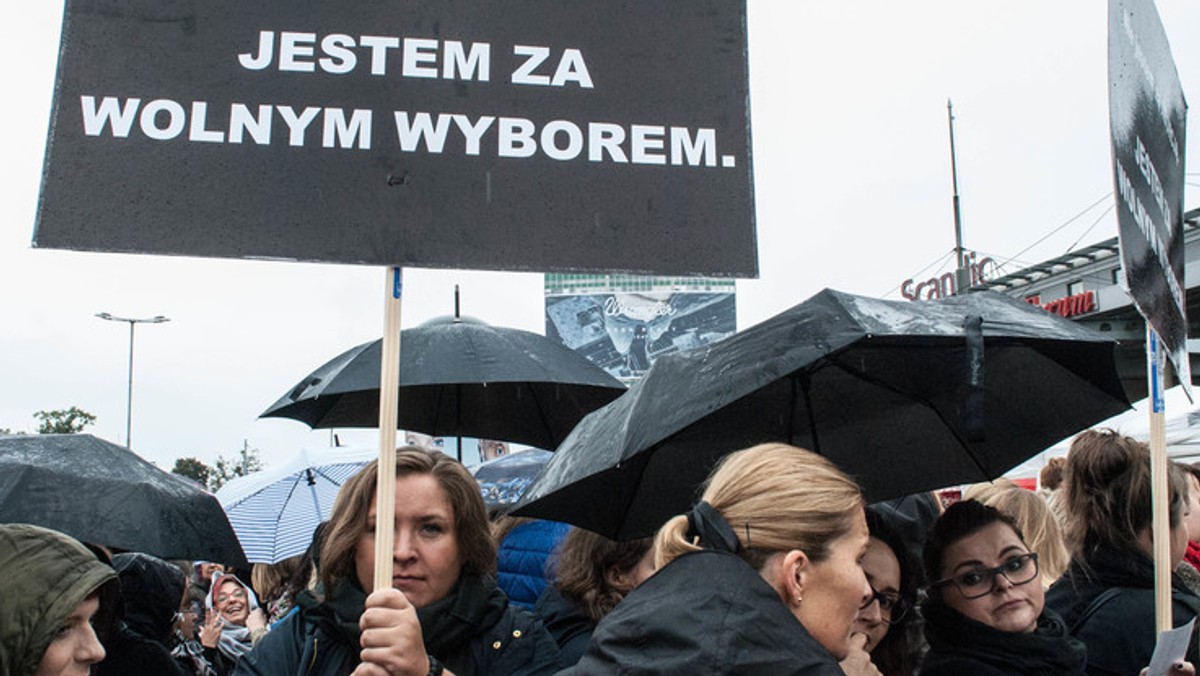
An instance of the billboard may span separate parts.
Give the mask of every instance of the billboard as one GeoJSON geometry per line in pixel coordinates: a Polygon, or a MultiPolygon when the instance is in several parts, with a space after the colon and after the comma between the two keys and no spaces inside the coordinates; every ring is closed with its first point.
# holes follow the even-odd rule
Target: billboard
{"type": "Polygon", "coordinates": [[[730,280],[647,277],[611,275],[551,274],[546,276],[546,335],[581,353],[615,377],[629,383],[642,376],[659,356],[710,344],[736,332],[736,295],[734,282],[730,280]]]}
{"type": "Polygon", "coordinates": [[[38,248],[481,269],[642,271],[661,274],[757,275],[750,151],[745,0],[556,0],[552,2],[351,0],[337,3],[146,0],[67,0],[34,242],[38,248]]]}
{"type": "Polygon", "coordinates": [[[1190,388],[1184,271],[1183,202],[1185,171],[1185,141],[1187,106],[1162,25],[1152,0],[1109,0],[1109,94],[1111,137],[1120,247],[1126,282],[1135,306],[1160,337],[1183,385],[1190,388]]]}

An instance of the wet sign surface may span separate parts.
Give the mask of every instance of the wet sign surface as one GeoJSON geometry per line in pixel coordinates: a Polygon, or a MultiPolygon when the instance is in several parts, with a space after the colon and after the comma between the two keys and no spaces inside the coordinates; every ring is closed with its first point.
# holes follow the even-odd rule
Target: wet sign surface
{"type": "Polygon", "coordinates": [[[124,0],[68,0],[34,244],[49,248],[489,269],[606,270],[751,276],[757,274],[751,170],[744,2],[721,0],[388,2],[361,0],[347,3],[124,0]]]}
{"type": "Polygon", "coordinates": [[[1185,139],[1187,107],[1165,33],[1151,0],[1109,0],[1109,55],[1110,115],[1120,247],[1128,286],[1137,308],[1161,338],[1182,382],[1190,383],[1188,355],[1184,273],[1183,198],[1185,172],[1185,139]]]}

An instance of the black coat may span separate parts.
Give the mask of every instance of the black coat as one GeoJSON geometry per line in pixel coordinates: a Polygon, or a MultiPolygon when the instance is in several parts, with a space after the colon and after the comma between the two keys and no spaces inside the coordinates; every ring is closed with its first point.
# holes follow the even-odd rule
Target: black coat
{"type": "Polygon", "coordinates": [[[173,624],[186,584],[186,577],[176,566],[155,557],[139,553],[126,553],[115,556],[113,563],[119,577],[121,589],[121,620],[115,633],[105,644],[106,658],[95,668],[98,675],[124,676],[131,674],[152,674],[164,676],[184,676],[185,672],[177,665],[170,651],[174,638],[173,624]]]}
{"type": "MultiPolygon", "coordinates": [[[[561,667],[556,644],[539,621],[526,611],[508,605],[507,599],[492,580],[465,576],[445,599],[418,610],[426,650],[457,676],[533,676],[556,673],[561,667]]],[[[333,601],[321,602],[306,591],[297,596],[300,613],[294,613],[275,627],[237,665],[234,676],[346,676],[359,664],[360,638],[358,623],[366,596],[356,585],[343,580],[335,589],[333,601]]]]}
{"type": "MultiPolygon", "coordinates": [[[[1153,560],[1142,553],[1124,554],[1100,547],[1085,557],[1086,563],[1074,559],[1067,572],[1047,591],[1046,604],[1062,616],[1071,634],[1084,643],[1088,651],[1087,674],[1094,676],[1137,674],[1149,664],[1156,640],[1153,560]]],[[[1189,592],[1179,579],[1173,581],[1173,623],[1177,628],[1200,614],[1200,598],[1189,592]]],[[[1185,659],[1197,663],[1197,639],[1194,633],[1185,659]]]]}
{"type": "Polygon", "coordinates": [[[1083,645],[1069,636],[1065,624],[1054,611],[1044,610],[1034,632],[1024,633],[1002,631],[971,619],[941,603],[934,601],[924,605],[925,632],[930,648],[920,672],[920,676],[956,676],[962,674],[981,676],[1025,675],[1030,676],[1069,676],[1084,674],[1086,651],[1083,645]]]}
{"type": "Polygon", "coordinates": [[[598,625],[586,653],[570,674],[684,674],[691,676],[726,674],[844,676],[837,660],[808,633],[761,575],[733,554],[707,550],[679,556],[624,598],[598,625]]]}
{"type": "Polygon", "coordinates": [[[578,606],[563,596],[553,584],[545,588],[534,608],[534,613],[541,618],[545,626],[558,645],[563,666],[573,666],[581,659],[591,639],[596,623],[583,613],[578,606]]]}

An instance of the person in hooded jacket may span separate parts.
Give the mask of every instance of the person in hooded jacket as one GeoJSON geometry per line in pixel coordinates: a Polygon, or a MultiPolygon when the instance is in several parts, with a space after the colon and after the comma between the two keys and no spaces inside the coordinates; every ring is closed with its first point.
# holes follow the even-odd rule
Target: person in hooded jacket
{"type": "Polygon", "coordinates": [[[111,624],[118,593],[117,577],[113,569],[76,540],[56,531],[26,524],[0,524],[0,676],[86,676],[92,666],[105,658],[106,652],[101,642],[111,624]]]}
{"type": "Polygon", "coordinates": [[[1067,626],[1057,614],[1046,608],[1036,552],[1030,552],[1014,519],[973,499],[952,504],[935,524],[923,554],[928,575],[936,580],[930,585],[924,606],[925,635],[930,647],[920,672],[921,676],[955,676],[968,673],[977,676],[1032,675],[1058,675],[1067,676],[1083,674],[1086,663],[1086,648],[1067,633],[1067,626]]]}
{"type": "Polygon", "coordinates": [[[185,676],[185,672],[179,667],[170,652],[174,638],[174,626],[181,598],[187,588],[187,581],[183,573],[175,565],[144,553],[124,553],[113,556],[113,565],[119,577],[121,590],[120,618],[113,638],[105,644],[109,655],[98,667],[97,676],[125,676],[133,674],[151,674],[165,676],[185,676]]]}
{"type": "Polygon", "coordinates": [[[477,483],[462,464],[440,452],[405,446],[395,452],[394,542],[390,567],[392,584],[367,594],[375,580],[376,461],[342,485],[315,562],[320,575],[317,589],[298,594],[299,613],[286,618],[240,661],[234,674],[250,676],[333,676],[354,673],[432,675],[531,676],[555,673],[560,667],[557,645],[536,617],[511,605],[495,583],[496,549],[489,532],[486,511],[477,483]]]}
{"type": "Polygon", "coordinates": [[[687,514],[674,517],[659,530],[655,540],[656,572],[630,593],[598,624],[585,654],[569,674],[684,674],[693,675],[758,674],[812,676],[878,673],[862,648],[863,638],[851,639],[852,627],[859,609],[874,598],[861,565],[869,540],[860,487],[827,460],[811,452],[783,444],[766,444],[728,454],[711,476],[700,500],[687,514]]]}

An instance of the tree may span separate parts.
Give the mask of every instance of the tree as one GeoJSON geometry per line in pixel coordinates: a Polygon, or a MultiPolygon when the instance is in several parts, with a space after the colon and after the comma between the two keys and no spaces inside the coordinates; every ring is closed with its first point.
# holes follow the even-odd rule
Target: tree
{"type": "Polygon", "coordinates": [[[214,469],[210,475],[209,484],[210,491],[215,492],[231,479],[247,475],[263,468],[259,451],[248,447],[248,443],[244,439],[243,446],[235,458],[229,459],[222,455],[216,461],[214,469]]]}
{"type": "Polygon", "coordinates": [[[213,469],[201,461],[193,457],[184,457],[176,460],[172,473],[188,478],[196,482],[203,487],[208,488],[210,479],[213,473],[213,469]]]}
{"type": "Polygon", "coordinates": [[[95,422],[96,416],[73,406],[66,410],[37,411],[33,414],[40,422],[37,430],[39,434],[72,434],[80,432],[87,426],[95,422]]]}

